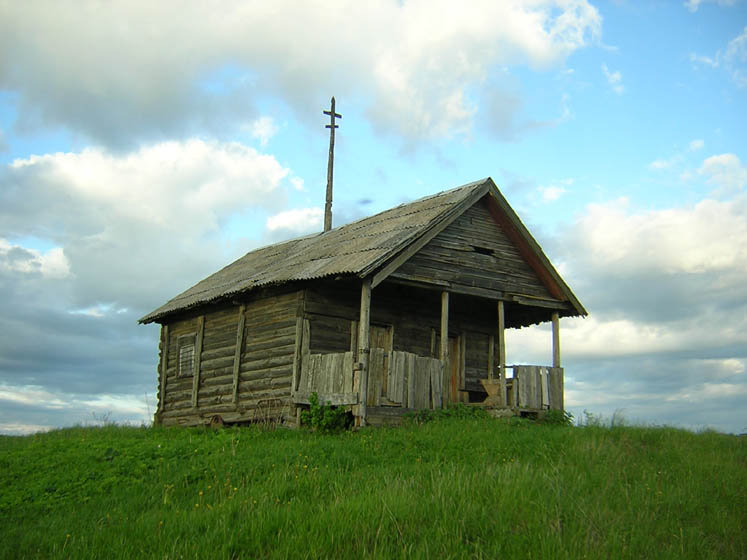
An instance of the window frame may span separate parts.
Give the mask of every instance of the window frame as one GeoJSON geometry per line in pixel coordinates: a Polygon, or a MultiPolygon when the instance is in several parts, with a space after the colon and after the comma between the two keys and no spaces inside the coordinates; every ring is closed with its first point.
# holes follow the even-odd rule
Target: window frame
{"type": "Polygon", "coordinates": [[[189,334],[181,335],[177,337],[177,377],[182,378],[189,377],[194,375],[196,344],[196,333],[191,333],[189,334]],[[185,371],[185,365],[188,364],[187,371],[185,371]],[[188,351],[191,354],[187,357],[188,351]]]}

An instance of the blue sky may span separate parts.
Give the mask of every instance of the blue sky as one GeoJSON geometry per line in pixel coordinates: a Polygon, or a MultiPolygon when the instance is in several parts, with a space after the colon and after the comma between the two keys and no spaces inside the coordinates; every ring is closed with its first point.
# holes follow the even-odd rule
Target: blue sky
{"type": "MultiPolygon", "coordinates": [[[[0,7],[0,290],[0,433],[22,433],[109,418],[124,422],[148,422],[155,406],[158,327],[136,325],[136,319],[252,248],[321,229],[328,143],[323,112],[334,94],[341,119],[336,148],[334,225],[491,175],[588,310],[591,317],[560,323],[568,407],[575,415],[621,413],[630,421],[747,432],[747,134],[747,5],[744,1],[630,2],[543,1],[523,2],[384,1],[380,2],[225,2],[207,9],[201,3],[91,2],[3,3],[0,7]]],[[[508,354],[510,362],[549,363],[550,333],[544,326],[509,333],[508,354]]]]}

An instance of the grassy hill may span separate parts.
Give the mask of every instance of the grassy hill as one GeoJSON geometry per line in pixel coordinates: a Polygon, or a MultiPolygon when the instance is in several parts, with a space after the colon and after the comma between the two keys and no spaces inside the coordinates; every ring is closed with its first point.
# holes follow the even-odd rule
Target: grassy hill
{"type": "Polygon", "coordinates": [[[169,429],[124,427],[74,428],[26,437],[0,437],[0,543],[0,557],[141,558],[699,558],[744,558],[747,554],[747,440],[714,432],[697,434],[669,428],[613,427],[562,427],[501,420],[451,420],[393,429],[370,429],[333,435],[278,429],[169,429]]]}

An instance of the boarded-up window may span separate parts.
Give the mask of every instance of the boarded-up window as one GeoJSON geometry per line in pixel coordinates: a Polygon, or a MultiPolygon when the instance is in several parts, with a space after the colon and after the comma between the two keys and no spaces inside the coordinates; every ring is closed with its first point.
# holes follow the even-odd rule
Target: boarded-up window
{"type": "Polygon", "coordinates": [[[195,347],[195,335],[187,335],[178,337],[178,354],[179,358],[178,365],[178,375],[180,377],[193,375],[194,369],[195,347]]]}

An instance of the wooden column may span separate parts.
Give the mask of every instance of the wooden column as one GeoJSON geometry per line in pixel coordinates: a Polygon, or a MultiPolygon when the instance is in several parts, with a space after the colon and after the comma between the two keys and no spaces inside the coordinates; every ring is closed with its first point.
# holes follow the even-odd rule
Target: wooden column
{"type": "Polygon", "coordinates": [[[195,347],[193,379],[192,406],[195,409],[198,405],[198,394],[200,378],[201,355],[204,332],[204,326],[205,318],[202,314],[198,319],[198,331],[196,336],[195,347]]]}
{"type": "Polygon", "coordinates": [[[440,336],[440,351],[439,356],[443,369],[443,385],[442,383],[443,397],[442,402],[444,407],[449,403],[450,397],[450,389],[449,360],[448,351],[449,343],[448,333],[449,311],[449,292],[443,291],[441,295],[441,313],[440,336]]]}
{"type": "Polygon", "coordinates": [[[371,279],[369,278],[362,281],[358,339],[359,348],[358,353],[358,359],[360,370],[359,405],[359,412],[360,422],[363,427],[366,423],[368,383],[370,348],[370,316],[371,294],[371,279]]]}
{"type": "Polygon", "coordinates": [[[238,404],[238,395],[239,379],[241,356],[243,347],[245,318],[246,305],[241,305],[239,309],[239,316],[236,339],[233,367],[232,403],[238,404]]]}
{"type": "Polygon", "coordinates": [[[499,300],[497,305],[498,323],[498,362],[501,400],[501,404],[507,405],[506,382],[506,359],[505,336],[505,321],[504,304],[502,300],[499,300]]]}
{"type": "Polygon", "coordinates": [[[504,302],[500,300],[498,302],[498,351],[499,357],[498,364],[502,371],[504,371],[506,364],[505,332],[505,323],[504,302]]]}
{"type": "Polygon", "coordinates": [[[560,356],[559,322],[559,315],[556,311],[552,315],[552,332],[553,342],[552,346],[553,358],[553,367],[557,368],[561,367],[560,356]]]}
{"type": "Polygon", "coordinates": [[[495,372],[495,338],[492,334],[489,338],[488,361],[488,378],[491,382],[494,378],[495,372]]]}
{"type": "MultiPolygon", "coordinates": [[[[161,351],[160,374],[160,385],[158,399],[158,406],[156,415],[159,416],[164,408],[165,401],[166,381],[168,365],[169,337],[169,329],[168,325],[163,325],[161,329],[161,351]]],[[[156,422],[156,424],[160,423],[160,416],[156,422]]]]}

